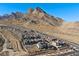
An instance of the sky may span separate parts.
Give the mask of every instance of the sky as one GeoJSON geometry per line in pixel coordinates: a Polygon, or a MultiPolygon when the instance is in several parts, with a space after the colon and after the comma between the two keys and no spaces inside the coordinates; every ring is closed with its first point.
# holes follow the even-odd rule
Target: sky
{"type": "Polygon", "coordinates": [[[24,13],[28,13],[28,9],[30,8],[34,8],[39,7],[43,9],[44,11],[53,16],[62,18],[63,19],[67,22],[70,22],[79,21],[79,3],[49,3],[51,4],[47,3],[0,3],[0,15],[9,14],[11,14],[11,12],[17,12],[18,11],[24,13]]]}

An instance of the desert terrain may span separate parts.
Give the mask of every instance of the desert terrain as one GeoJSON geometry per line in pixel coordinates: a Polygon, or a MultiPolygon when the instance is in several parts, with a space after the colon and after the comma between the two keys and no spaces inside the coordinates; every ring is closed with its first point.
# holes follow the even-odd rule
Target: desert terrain
{"type": "Polygon", "coordinates": [[[20,55],[18,56],[37,55],[51,55],[55,56],[60,55],[79,55],[79,26],[79,22],[65,22],[64,19],[50,15],[39,7],[34,8],[36,9],[29,8],[28,13],[29,14],[24,14],[20,12],[12,13],[10,15],[6,14],[7,15],[0,16],[0,55],[5,56],[11,56],[9,55],[15,56],[20,55]],[[77,54],[74,53],[78,52],[77,54]]]}

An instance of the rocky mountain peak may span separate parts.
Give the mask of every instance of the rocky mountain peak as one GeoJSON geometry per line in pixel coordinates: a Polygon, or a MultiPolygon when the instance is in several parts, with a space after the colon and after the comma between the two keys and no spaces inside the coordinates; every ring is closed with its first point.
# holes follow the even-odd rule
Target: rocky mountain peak
{"type": "Polygon", "coordinates": [[[30,8],[29,10],[29,14],[32,14],[37,16],[41,14],[46,14],[46,12],[42,9],[40,7],[36,7],[35,9],[30,8]]]}
{"type": "Polygon", "coordinates": [[[46,13],[44,10],[39,7],[37,7],[34,9],[38,12],[42,13],[46,13]]]}
{"type": "Polygon", "coordinates": [[[58,25],[62,24],[63,20],[61,18],[52,16],[47,13],[42,9],[40,7],[36,7],[35,9],[30,8],[29,11],[28,17],[33,20],[36,19],[38,20],[36,21],[41,21],[45,23],[47,23],[53,25],[58,25]]]}
{"type": "Polygon", "coordinates": [[[32,14],[31,13],[35,10],[33,8],[29,8],[28,13],[32,14]]]}

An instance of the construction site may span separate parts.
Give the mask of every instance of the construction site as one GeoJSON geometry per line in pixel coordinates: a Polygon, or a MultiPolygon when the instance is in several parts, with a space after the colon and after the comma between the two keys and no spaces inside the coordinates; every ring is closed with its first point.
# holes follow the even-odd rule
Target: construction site
{"type": "MultiPolygon", "coordinates": [[[[1,16],[0,19],[0,56],[44,56],[42,55],[47,56],[79,56],[79,43],[78,45],[79,39],[78,41],[79,37],[79,31],[76,30],[78,29],[73,29],[73,30],[71,29],[73,28],[66,26],[70,24],[66,23],[65,23],[63,19],[56,17],[48,15],[48,14],[41,9],[42,8],[37,7],[35,10],[31,9],[29,9],[29,14],[22,14],[18,12],[14,13],[10,14],[12,15],[1,16]],[[72,40],[74,39],[78,40],[76,41],[72,40]],[[72,33],[73,31],[73,35],[72,33]],[[69,30],[70,29],[72,30],[69,30]]],[[[75,27],[74,25],[73,27],[75,27]]]]}

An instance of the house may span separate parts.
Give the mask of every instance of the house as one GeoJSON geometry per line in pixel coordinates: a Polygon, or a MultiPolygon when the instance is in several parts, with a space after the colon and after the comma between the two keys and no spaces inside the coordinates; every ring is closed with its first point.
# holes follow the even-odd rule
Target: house
{"type": "Polygon", "coordinates": [[[41,49],[51,49],[56,50],[58,49],[54,46],[49,44],[50,43],[44,42],[38,42],[37,45],[38,48],[41,49]]]}
{"type": "Polygon", "coordinates": [[[34,33],[27,31],[25,31],[22,35],[22,40],[25,45],[30,44],[34,44],[42,41],[42,40],[41,36],[33,32],[34,33]]]}
{"type": "Polygon", "coordinates": [[[38,48],[41,49],[47,49],[48,48],[48,44],[44,42],[38,42],[37,45],[38,48]]]}

